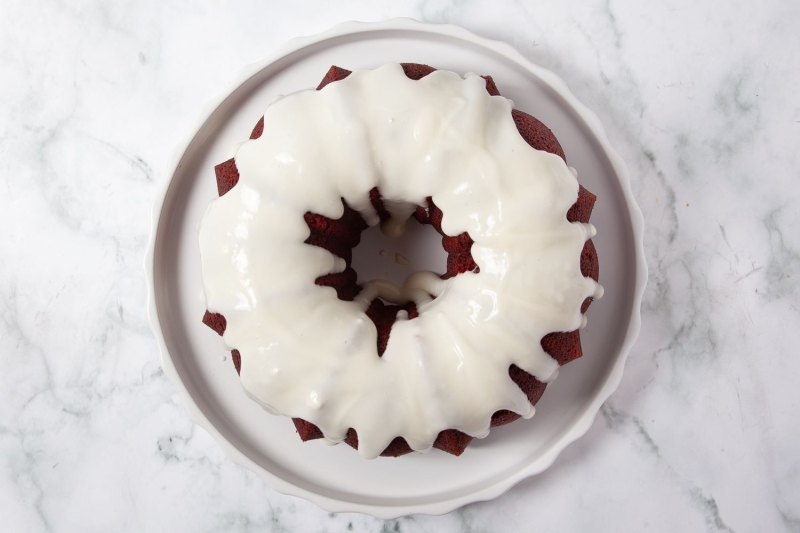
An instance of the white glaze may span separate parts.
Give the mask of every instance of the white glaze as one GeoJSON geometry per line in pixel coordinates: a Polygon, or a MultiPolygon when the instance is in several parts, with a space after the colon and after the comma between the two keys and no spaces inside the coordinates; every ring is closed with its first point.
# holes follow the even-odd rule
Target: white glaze
{"type": "Polygon", "coordinates": [[[488,434],[491,414],[504,408],[529,418],[534,409],[507,373],[512,363],[547,383],[555,377],[559,365],[539,347],[541,338],[549,332],[577,330],[584,323],[579,307],[587,296],[599,297],[600,286],[581,275],[579,258],[584,243],[595,231],[591,224],[569,223],[564,216],[577,197],[578,182],[561,158],[530,148],[515,129],[508,99],[488,95],[481,77],[438,71],[418,81],[408,80],[397,63],[371,71],[358,71],[320,91],[306,90],[275,100],[266,111],[263,136],[240,145],[235,156],[241,179],[231,191],[211,203],[200,225],[200,240],[204,289],[209,310],[226,316],[225,343],[242,353],[241,381],[247,393],[271,412],[304,419],[317,425],[329,440],[341,441],[350,427],[359,434],[359,453],[375,458],[395,436],[403,436],[414,450],[427,451],[440,431],[453,427],[478,438],[488,434]],[[304,244],[309,232],[302,215],[309,211],[336,219],[342,215],[341,197],[373,226],[378,221],[367,192],[377,185],[393,218],[382,226],[388,234],[401,234],[408,215],[430,195],[444,213],[442,229],[451,236],[467,231],[474,240],[472,255],[481,273],[465,273],[446,281],[428,273],[416,273],[402,289],[379,282],[368,282],[354,302],[339,301],[333,289],[314,285],[316,277],[345,269],[344,261],[323,249],[304,244]],[[375,326],[363,312],[377,295],[393,301],[416,301],[420,317],[410,320],[398,313],[385,354],[378,358],[375,326]]]}

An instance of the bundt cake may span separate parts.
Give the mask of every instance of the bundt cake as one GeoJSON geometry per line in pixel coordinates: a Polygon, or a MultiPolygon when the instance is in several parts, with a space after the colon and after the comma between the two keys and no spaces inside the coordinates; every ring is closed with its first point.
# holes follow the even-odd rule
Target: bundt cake
{"type": "Polygon", "coordinates": [[[459,456],[474,437],[484,437],[491,428],[533,415],[534,407],[560,366],[582,356],[579,330],[590,302],[602,295],[597,254],[590,238],[596,233],[589,219],[596,197],[579,184],[555,135],[536,118],[513,108],[500,94],[491,76],[458,75],[419,64],[388,64],[373,71],[351,71],[332,66],[317,88],[275,99],[235,156],[215,167],[219,199],[211,203],[199,227],[206,309],[203,322],[223,336],[247,394],[272,413],[291,416],[302,441],[322,438],[346,442],[366,457],[395,456],[436,448],[459,456]],[[409,218],[431,226],[441,235],[448,265],[444,274],[416,273],[401,287],[379,280],[358,286],[351,255],[366,227],[380,223],[386,234],[399,234],[409,218]]]}

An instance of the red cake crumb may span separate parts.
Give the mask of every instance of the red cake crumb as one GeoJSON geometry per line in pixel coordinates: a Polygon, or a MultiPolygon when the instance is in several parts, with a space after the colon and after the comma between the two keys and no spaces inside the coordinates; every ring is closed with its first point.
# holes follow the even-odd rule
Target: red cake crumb
{"type": "Polygon", "coordinates": [[[571,332],[554,332],[549,334],[542,338],[541,343],[543,349],[558,361],[559,365],[563,365],[582,356],[582,350],[579,329],[571,332]]]}
{"type": "Polygon", "coordinates": [[[317,87],[316,89],[320,90],[330,83],[332,82],[341,80],[347,77],[351,72],[351,71],[335,66],[331,66],[328,72],[317,87]]]}
{"type": "Polygon", "coordinates": [[[219,196],[222,196],[232,189],[238,182],[239,178],[239,173],[233,158],[232,158],[214,167],[215,171],[218,191],[219,196]]]}
{"type": "Polygon", "coordinates": [[[597,197],[579,184],[579,189],[578,198],[575,204],[567,211],[567,219],[571,222],[575,222],[588,223],[597,197]]]}
{"type": "Polygon", "coordinates": [[[415,304],[413,302],[400,306],[401,305],[385,304],[381,299],[374,299],[366,311],[366,315],[375,323],[377,331],[377,345],[378,355],[382,356],[387,346],[391,329],[396,319],[397,313],[404,309],[408,314],[410,320],[418,316],[415,304]]]}
{"type": "MultiPolygon", "coordinates": [[[[325,249],[345,260],[346,268],[343,272],[321,276],[315,282],[319,285],[333,288],[341,300],[352,301],[360,291],[356,274],[351,265],[353,248],[359,244],[362,231],[368,226],[362,217],[343,201],[343,216],[335,220],[311,212],[303,215],[311,233],[305,242],[325,249]]],[[[471,254],[473,242],[467,233],[454,236],[445,235],[441,227],[443,212],[428,198],[425,206],[419,206],[412,217],[421,224],[431,224],[442,236],[442,246],[448,254],[446,271],[441,277],[445,279],[467,272],[480,272],[471,254]]],[[[557,139],[545,125],[532,116],[517,110],[512,110],[512,117],[521,135],[531,147],[557,155],[566,161],[565,154],[557,139]]],[[[386,303],[376,298],[365,312],[376,325],[378,356],[382,355],[387,347],[392,327],[400,310],[405,310],[411,320],[418,316],[415,305],[411,303],[401,306],[386,303]]],[[[541,347],[562,366],[582,355],[579,330],[569,332],[552,332],[541,340],[541,347]]],[[[509,376],[526,395],[532,405],[537,404],[547,385],[513,364],[509,369],[509,376]]],[[[440,432],[433,447],[459,456],[473,439],[468,435],[453,428],[440,432]]],[[[588,222],[597,197],[580,185],[577,202],[565,214],[570,222],[588,222]]],[[[236,185],[240,176],[233,158],[215,167],[219,196],[224,195],[236,185]]],[[[581,273],[597,281],[599,274],[599,261],[592,240],[587,240],[581,254],[581,273]]],[[[322,438],[323,434],[317,426],[299,418],[292,418],[299,436],[304,441],[322,438]]],[[[380,455],[397,457],[412,451],[405,439],[397,436],[380,455]]],[[[403,63],[402,67],[407,77],[416,81],[436,70],[426,65],[403,63]]],[[[206,311],[202,321],[221,336],[225,331],[226,321],[224,316],[206,311]]],[[[345,78],[352,72],[333,65],[318,86],[317,91],[331,83],[345,78]]],[[[521,416],[508,410],[501,410],[492,415],[491,426],[497,427],[517,420],[521,416]]],[[[390,215],[384,207],[379,190],[375,188],[369,192],[371,203],[383,221],[390,215]]],[[[491,76],[483,76],[488,94],[495,96],[500,94],[491,76]]],[[[344,441],[354,448],[358,448],[358,434],[350,428],[344,441]]],[[[251,139],[256,139],[263,133],[264,121],[262,116],[251,133],[251,139]]],[[[232,350],[232,359],[237,372],[241,371],[241,358],[238,350],[232,350]]],[[[585,312],[592,300],[588,298],[583,302],[581,313],[585,312]]]]}
{"type": "Polygon", "coordinates": [[[548,128],[536,118],[524,112],[514,109],[511,113],[518,130],[522,136],[530,146],[538,150],[545,151],[560,156],[566,163],[566,157],[560,144],[549,128],[548,128]]]}
{"type": "Polygon", "coordinates": [[[380,193],[377,187],[375,187],[369,191],[370,203],[379,215],[381,221],[388,220],[390,217],[390,215],[386,209],[380,195],[380,193]]]}
{"type": "MultiPolygon", "coordinates": [[[[472,437],[460,431],[452,429],[441,431],[434,442],[433,447],[457,456],[461,455],[472,440],[472,437]]],[[[387,457],[396,457],[410,453],[413,451],[404,438],[400,437],[395,437],[380,455],[387,457]]],[[[351,428],[348,431],[344,442],[354,448],[358,450],[358,436],[356,431],[351,428]]]]}
{"type": "Polygon", "coordinates": [[[238,375],[241,373],[241,358],[240,353],[239,351],[235,349],[231,351],[233,365],[238,375]]]}
{"type": "Polygon", "coordinates": [[[486,82],[486,89],[489,94],[493,96],[499,96],[500,93],[492,77],[488,75],[481,76],[486,82]]]}
{"type": "Polygon", "coordinates": [[[202,320],[204,324],[205,324],[221,336],[223,335],[226,328],[227,323],[225,318],[223,315],[216,313],[211,313],[208,311],[206,311],[202,320]]]}
{"type": "Polygon", "coordinates": [[[585,242],[581,255],[581,272],[584,277],[589,277],[595,281],[599,281],[599,264],[595,247],[591,239],[590,239],[585,242]]]}
{"type": "Polygon", "coordinates": [[[250,139],[256,139],[258,138],[262,135],[264,126],[264,120],[263,115],[259,120],[251,133],[250,139]]]}
{"type": "Polygon", "coordinates": [[[292,420],[300,437],[304,441],[313,440],[323,438],[324,436],[320,429],[316,425],[299,418],[292,418],[292,420]]]}

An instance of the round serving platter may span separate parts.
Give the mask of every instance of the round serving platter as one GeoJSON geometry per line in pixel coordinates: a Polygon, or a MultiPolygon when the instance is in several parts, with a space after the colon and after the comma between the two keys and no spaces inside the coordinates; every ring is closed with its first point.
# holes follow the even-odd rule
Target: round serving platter
{"type": "Polygon", "coordinates": [[[163,190],[152,211],[152,232],[145,261],[149,317],[160,348],[164,370],[180,392],[190,417],[214,437],[231,460],[261,475],[276,491],[306,499],[331,512],[353,511],[386,519],[414,513],[443,514],[468,503],[495,498],[523,479],[545,470],[565,447],[588,431],[600,407],[619,384],[627,354],[639,332],[641,300],[647,277],[642,241],[643,220],[632,194],[625,164],[610,146],[597,116],[578,102],[558,76],[535,65],[505,43],[483,39],[458,26],[424,24],[407,18],[375,23],[346,22],[318,35],[294,39],[260,62],[244,68],[225,94],[206,106],[189,136],[177,149],[163,190]],[[599,254],[605,296],[588,310],[588,327],[581,332],[584,357],[565,366],[537,405],[536,417],[493,429],[488,438],[474,441],[462,456],[456,458],[440,451],[367,461],[348,446],[327,447],[317,442],[301,443],[289,418],[269,415],[243,393],[237,375],[217,335],[200,322],[205,309],[201,295],[200,262],[196,227],[209,202],[217,196],[213,165],[228,159],[231,146],[245,139],[274,96],[315,86],[332,64],[349,69],[376,67],[388,62],[415,62],[463,74],[470,72],[492,75],[502,94],[515,102],[516,107],[538,117],[555,132],[582,184],[598,196],[591,222],[599,229],[594,241],[599,254]]]}

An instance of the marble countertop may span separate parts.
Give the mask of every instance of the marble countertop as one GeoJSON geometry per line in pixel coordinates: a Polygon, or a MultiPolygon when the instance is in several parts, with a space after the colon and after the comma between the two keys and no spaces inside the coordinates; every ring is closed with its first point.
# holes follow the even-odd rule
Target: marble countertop
{"type": "Polygon", "coordinates": [[[309,2],[88,2],[3,2],[0,11],[0,349],[0,510],[6,531],[439,531],[800,531],[800,311],[800,191],[800,67],[800,4],[793,2],[620,2],[500,3],[491,9],[479,1],[309,2]],[[386,522],[357,514],[332,515],[307,502],[275,493],[260,478],[227,460],[212,439],[189,420],[171,383],[164,377],[145,313],[142,259],[149,230],[149,206],[165,175],[173,146],[188,133],[200,105],[220,92],[236,71],[295,35],[315,33],[343,20],[381,20],[395,15],[461,25],[483,36],[505,40],[533,61],[559,74],[579,99],[599,115],[612,142],[627,163],[645,220],[650,281],[642,310],[643,327],[621,383],[585,437],[569,447],[545,473],[525,481],[495,501],[471,505],[442,517],[414,516],[386,522]]]}

